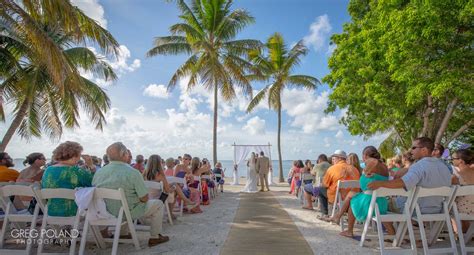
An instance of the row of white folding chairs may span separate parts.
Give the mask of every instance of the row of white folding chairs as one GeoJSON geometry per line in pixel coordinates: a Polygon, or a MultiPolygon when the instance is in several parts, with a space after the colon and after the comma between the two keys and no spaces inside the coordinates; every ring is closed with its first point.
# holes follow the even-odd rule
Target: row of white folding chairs
{"type": "Polygon", "coordinates": [[[368,230],[369,225],[371,221],[375,221],[377,225],[377,231],[381,253],[385,254],[390,251],[403,253],[407,250],[386,250],[384,246],[384,238],[382,226],[382,222],[400,222],[392,246],[399,248],[408,229],[411,245],[411,252],[416,255],[416,244],[413,227],[411,223],[413,219],[418,223],[424,254],[439,253],[448,253],[457,254],[457,248],[451,220],[450,212],[453,211],[453,215],[457,226],[458,232],[459,243],[461,250],[461,254],[466,254],[474,251],[474,247],[467,247],[466,244],[472,237],[474,229],[473,223],[466,234],[462,232],[461,220],[466,220],[474,223],[474,216],[459,213],[455,201],[456,197],[474,195],[474,185],[470,186],[457,186],[433,188],[425,188],[419,187],[408,192],[403,189],[389,189],[383,188],[373,191],[367,191],[368,194],[372,193],[372,198],[359,246],[363,246],[368,230]],[[376,201],[377,197],[386,197],[389,196],[402,196],[407,198],[403,212],[399,214],[391,213],[385,215],[381,215],[376,201]],[[436,214],[423,214],[418,203],[419,198],[438,196],[443,198],[443,211],[436,214]],[[450,242],[450,247],[446,248],[431,248],[428,246],[435,243],[445,225],[447,229],[450,242]],[[426,233],[425,227],[425,222],[430,222],[431,227],[429,237],[426,233]]]}
{"type": "MultiPolygon", "coordinates": [[[[40,233],[44,233],[49,225],[71,226],[72,229],[79,230],[81,226],[85,226],[83,228],[79,254],[84,254],[87,234],[90,226],[94,239],[100,248],[105,248],[105,242],[112,242],[112,254],[117,254],[119,243],[128,243],[132,242],[138,251],[140,247],[135,227],[130,212],[124,192],[121,188],[117,190],[101,188],[95,188],[94,192],[93,199],[107,199],[120,201],[121,205],[118,216],[107,219],[91,219],[87,213],[83,224],[80,224],[83,217],[81,217],[82,212],[78,210],[75,216],[67,217],[49,216],[47,212],[47,205],[49,200],[55,198],[75,200],[75,190],[67,189],[38,189],[31,186],[10,184],[0,187],[0,199],[2,207],[5,213],[2,229],[0,233],[0,254],[17,253],[19,250],[3,249],[5,239],[10,223],[30,223],[30,232],[35,228],[40,208],[43,211],[42,222],[40,233]],[[15,213],[13,202],[8,198],[13,196],[27,196],[36,198],[37,204],[35,205],[33,214],[19,214],[15,213]],[[115,227],[114,239],[107,238],[103,238],[98,228],[100,226],[111,226],[115,227]],[[133,239],[119,239],[122,224],[127,224],[133,239]]],[[[25,250],[26,254],[31,254],[32,247],[33,243],[32,236],[28,236],[27,245],[25,250]]],[[[74,254],[78,236],[74,235],[71,240],[71,244],[69,254],[74,254]]],[[[43,254],[43,242],[38,242],[38,254],[43,254]]]]}

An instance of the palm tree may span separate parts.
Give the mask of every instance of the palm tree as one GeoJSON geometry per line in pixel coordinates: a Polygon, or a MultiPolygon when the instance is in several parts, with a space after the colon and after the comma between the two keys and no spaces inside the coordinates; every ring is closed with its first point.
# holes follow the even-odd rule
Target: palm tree
{"type": "Polygon", "coordinates": [[[279,161],[279,181],[284,182],[283,173],[280,136],[281,136],[281,108],[282,110],[281,95],[285,88],[290,87],[298,87],[305,88],[309,90],[314,90],[319,83],[319,79],[306,75],[296,75],[292,74],[293,69],[300,64],[300,58],[307,54],[308,50],[301,40],[288,51],[283,39],[279,33],[274,33],[268,40],[265,46],[267,53],[265,57],[260,50],[255,50],[250,53],[250,59],[261,73],[257,75],[251,75],[252,79],[257,79],[265,82],[269,82],[250,102],[247,109],[248,114],[267,96],[269,108],[277,111],[278,117],[278,138],[277,142],[279,161]]]}
{"type": "Polygon", "coordinates": [[[173,90],[178,80],[189,77],[187,88],[191,89],[201,81],[206,89],[213,91],[214,101],[213,136],[213,161],[217,163],[217,138],[218,94],[220,92],[224,100],[231,100],[236,96],[235,85],[241,88],[244,94],[251,96],[252,89],[246,74],[253,66],[241,56],[249,50],[261,46],[260,42],[256,40],[233,40],[239,31],[255,20],[243,9],[231,10],[232,0],[192,0],[190,6],[183,0],[178,0],[177,4],[181,12],[181,23],[174,24],[170,28],[171,36],[157,37],[154,42],[154,47],[148,51],[147,56],[187,54],[191,56],[178,68],[172,77],[168,85],[168,90],[173,90]]]}
{"type": "Polygon", "coordinates": [[[10,69],[0,70],[4,79],[0,86],[0,107],[2,102],[15,104],[13,120],[0,145],[0,151],[4,151],[8,143],[17,130],[22,138],[40,137],[43,130],[52,138],[60,137],[64,126],[70,128],[78,126],[79,108],[83,109],[97,129],[102,129],[105,122],[105,113],[110,107],[110,101],[104,90],[91,81],[81,76],[73,77],[80,69],[92,73],[97,77],[107,80],[115,80],[116,76],[111,67],[103,60],[98,58],[90,49],[76,45],[74,35],[65,31],[56,24],[38,20],[37,24],[56,46],[60,47],[60,53],[74,71],[69,73],[70,75],[64,77],[63,86],[58,86],[45,64],[36,59],[37,56],[28,39],[24,34],[14,29],[5,31],[9,33],[0,34],[0,44],[5,45],[0,52],[2,62],[10,63],[10,69]]]}
{"type": "Polygon", "coordinates": [[[70,35],[69,40],[77,44],[81,44],[87,42],[91,42],[106,54],[116,55],[118,52],[118,43],[110,33],[95,21],[87,16],[78,8],[70,3],[70,0],[0,0],[0,33],[7,34],[14,30],[14,34],[21,35],[23,42],[29,49],[30,59],[34,59],[37,64],[44,66],[55,85],[60,87],[62,91],[67,79],[74,80],[74,84],[69,83],[69,86],[76,84],[83,85],[81,77],[77,69],[72,65],[64,54],[61,48],[56,43],[38,23],[47,24],[47,23],[54,24],[62,29],[64,33],[70,35]]]}

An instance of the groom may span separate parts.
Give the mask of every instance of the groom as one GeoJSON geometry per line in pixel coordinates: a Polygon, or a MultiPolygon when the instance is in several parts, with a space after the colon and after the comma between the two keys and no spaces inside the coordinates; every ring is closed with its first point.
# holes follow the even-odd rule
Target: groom
{"type": "Polygon", "coordinates": [[[264,183],[268,191],[269,191],[268,180],[267,176],[268,176],[270,166],[270,162],[268,157],[264,156],[264,152],[262,150],[260,153],[260,157],[258,157],[256,166],[256,170],[260,177],[260,181],[261,187],[260,191],[263,192],[264,190],[264,183]]]}

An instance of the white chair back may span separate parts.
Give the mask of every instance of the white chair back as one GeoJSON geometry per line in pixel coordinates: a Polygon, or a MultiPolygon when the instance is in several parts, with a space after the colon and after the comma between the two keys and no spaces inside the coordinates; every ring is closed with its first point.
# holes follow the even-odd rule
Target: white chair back
{"type": "Polygon", "coordinates": [[[474,220],[474,216],[466,213],[460,213],[458,207],[457,203],[455,202],[455,198],[464,197],[462,196],[467,196],[474,197],[474,185],[468,185],[464,186],[458,186],[454,197],[452,200],[452,208],[456,225],[458,230],[457,232],[462,255],[474,252],[474,246],[469,246],[467,245],[471,239],[474,234],[474,224],[471,224],[474,220]],[[465,234],[461,231],[462,227],[461,221],[469,221],[471,222],[468,229],[465,234]]]}
{"type": "MultiPolygon", "coordinates": [[[[164,188],[163,189],[163,184],[162,182],[150,181],[145,181],[145,185],[150,191],[150,189],[157,190],[163,192],[164,188]]],[[[168,200],[166,200],[164,204],[165,207],[168,215],[168,219],[171,225],[173,225],[173,222],[171,214],[171,209],[170,211],[168,200]]]]}
{"type": "Polygon", "coordinates": [[[342,206],[343,201],[342,196],[341,189],[353,189],[360,188],[360,185],[359,180],[339,180],[337,184],[335,200],[333,205],[331,217],[334,217],[336,213],[336,210],[339,210],[342,206]]]}
{"type": "MultiPolygon", "coordinates": [[[[78,210],[75,216],[66,217],[60,216],[48,216],[48,200],[53,199],[66,199],[75,200],[75,190],[71,189],[59,188],[47,188],[45,189],[35,189],[34,191],[36,195],[37,201],[43,211],[43,218],[41,228],[41,233],[46,233],[48,225],[65,226],[72,226],[72,230],[79,230],[80,217],[81,213],[78,208],[78,210]]],[[[71,236],[71,243],[69,251],[69,254],[73,255],[75,252],[76,244],[78,236],[71,236]]],[[[38,242],[38,254],[49,254],[43,252],[44,242],[38,242]]]]}
{"type": "Polygon", "coordinates": [[[365,191],[364,193],[368,195],[372,195],[367,216],[365,221],[359,246],[363,247],[371,221],[375,221],[377,226],[377,232],[381,254],[388,254],[392,252],[397,253],[408,253],[417,254],[416,242],[411,222],[411,214],[410,208],[415,198],[416,193],[416,189],[408,191],[401,189],[396,189],[380,188],[374,191],[365,191]],[[408,229],[410,241],[411,249],[387,250],[384,243],[384,234],[382,226],[383,222],[401,222],[398,225],[397,233],[394,239],[394,246],[400,246],[397,242],[398,239],[404,239],[406,229],[408,229]],[[391,213],[381,215],[377,202],[377,198],[385,198],[388,196],[397,196],[406,197],[405,207],[404,211],[399,214],[391,213]]]}
{"type": "Polygon", "coordinates": [[[443,197],[442,206],[442,212],[438,213],[423,214],[419,205],[417,202],[413,204],[415,208],[416,215],[416,219],[419,225],[420,231],[420,236],[422,241],[424,253],[429,255],[431,252],[442,253],[452,253],[457,254],[457,247],[451,222],[451,218],[449,213],[451,209],[449,204],[455,195],[457,186],[448,187],[447,185],[443,187],[433,188],[427,188],[419,187],[416,195],[416,199],[430,197],[443,197]],[[451,247],[447,248],[430,248],[428,244],[431,244],[435,242],[444,224],[446,224],[450,241],[451,247]],[[433,223],[436,223],[431,226],[429,238],[424,227],[424,222],[430,222],[430,226],[433,223]]]}
{"type": "MultiPolygon", "coordinates": [[[[29,214],[17,214],[13,203],[10,199],[11,196],[24,196],[35,197],[35,193],[33,189],[33,185],[29,186],[21,185],[15,185],[15,183],[5,185],[0,188],[0,198],[4,207],[4,211],[5,213],[3,221],[3,225],[0,234],[0,254],[5,253],[12,252],[12,250],[4,250],[3,247],[7,231],[11,223],[30,223],[30,232],[35,228],[40,208],[38,204],[35,205],[33,215],[29,214]]],[[[27,255],[31,253],[33,241],[31,236],[29,236],[27,242],[26,251],[27,255]]]]}
{"type": "Polygon", "coordinates": [[[112,219],[107,219],[91,220],[89,212],[86,216],[79,254],[84,254],[87,234],[89,226],[91,227],[93,231],[98,243],[101,248],[105,248],[105,241],[111,242],[107,239],[104,239],[100,233],[99,234],[97,226],[115,226],[114,239],[111,241],[113,242],[112,249],[112,254],[117,254],[119,242],[124,242],[128,243],[131,240],[123,239],[119,239],[122,220],[125,220],[129,228],[130,233],[132,237],[132,241],[136,249],[136,250],[140,250],[140,246],[135,228],[124,192],[122,188],[120,188],[117,190],[113,189],[101,188],[95,188],[94,195],[94,199],[103,199],[118,200],[122,204],[117,217],[112,219]],[[123,218],[125,213],[125,219],[123,218]]]}

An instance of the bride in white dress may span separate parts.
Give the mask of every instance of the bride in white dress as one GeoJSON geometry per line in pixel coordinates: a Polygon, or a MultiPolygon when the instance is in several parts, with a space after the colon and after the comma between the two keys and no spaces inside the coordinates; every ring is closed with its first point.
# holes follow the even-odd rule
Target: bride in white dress
{"type": "Polygon", "coordinates": [[[255,153],[253,152],[252,152],[250,160],[248,162],[248,166],[249,168],[247,182],[245,187],[242,191],[242,192],[253,193],[258,192],[257,183],[256,163],[255,153]]]}

